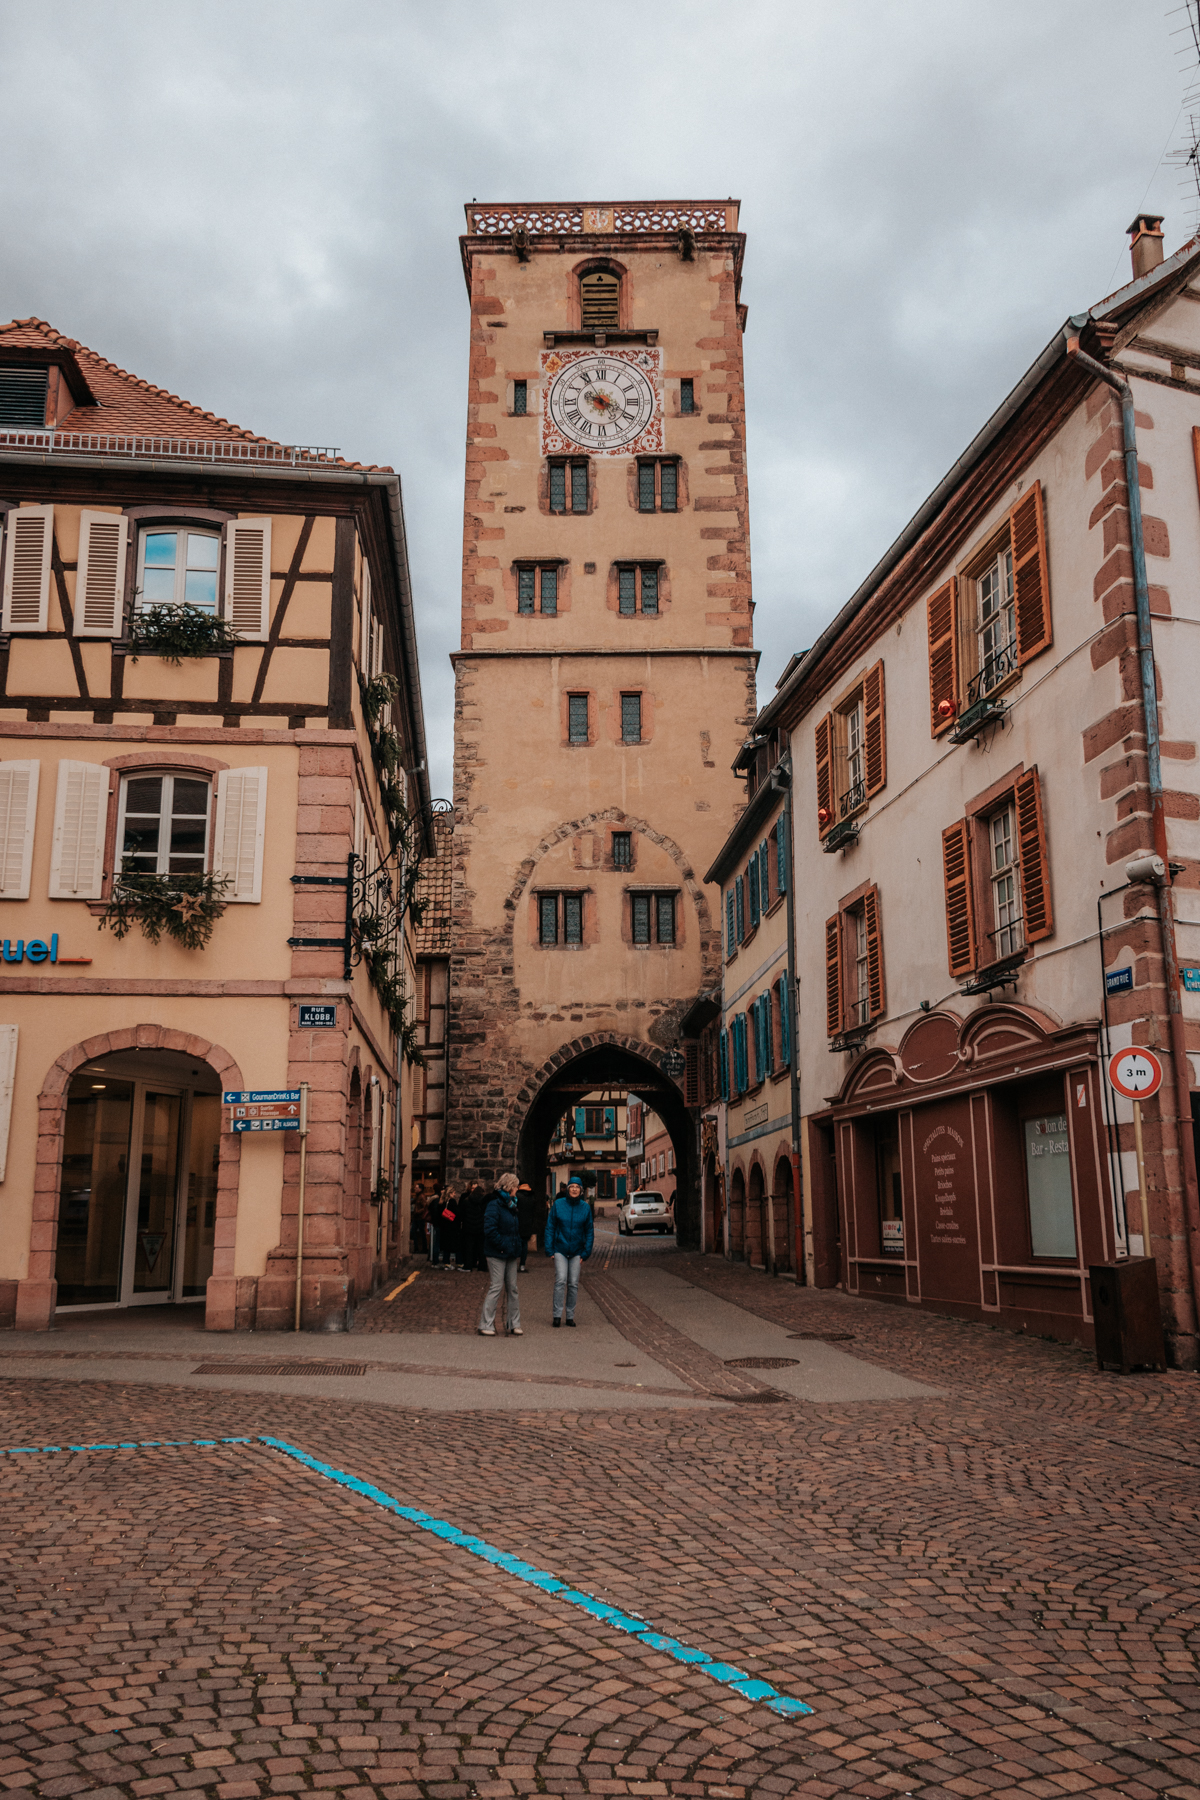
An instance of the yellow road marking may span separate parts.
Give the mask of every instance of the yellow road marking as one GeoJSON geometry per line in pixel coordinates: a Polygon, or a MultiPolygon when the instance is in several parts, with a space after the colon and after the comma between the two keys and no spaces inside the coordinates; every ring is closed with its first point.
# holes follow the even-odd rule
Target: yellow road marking
{"type": "Polygon", "coordinates": [[[384,1304],[389,1303],[395,1299],[401,1292],[417,1279],[420,1270],[415,1271],[385,1297],[384,1304]]]}

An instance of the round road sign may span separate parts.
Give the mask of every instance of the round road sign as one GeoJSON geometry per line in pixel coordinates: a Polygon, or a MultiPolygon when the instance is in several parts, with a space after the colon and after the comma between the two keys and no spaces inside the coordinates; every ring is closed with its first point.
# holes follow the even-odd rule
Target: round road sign
{"type": "Polygon", "coordinates": [[[1145,1099],[1157,1092],[1163,1081],[1163,1069],[1160,1059],[1154,1052],[1144,1049],[1128,1049],[1111,1055],[1108,1062],[1108,1074],[1111,1085],[1122,1096],[1131,1100],[1145,1099]]]}

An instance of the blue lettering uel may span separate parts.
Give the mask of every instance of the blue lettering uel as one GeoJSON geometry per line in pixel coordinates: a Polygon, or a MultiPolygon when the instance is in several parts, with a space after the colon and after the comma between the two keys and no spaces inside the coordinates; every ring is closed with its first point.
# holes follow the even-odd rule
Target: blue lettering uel
{"type": "Polygon", "coordinates": [[[15,963],[22,962],[24,955],[24,940],[18,940],[14,951],[10,940],[3,940],[1,952],[4,962],[15,963]]]}

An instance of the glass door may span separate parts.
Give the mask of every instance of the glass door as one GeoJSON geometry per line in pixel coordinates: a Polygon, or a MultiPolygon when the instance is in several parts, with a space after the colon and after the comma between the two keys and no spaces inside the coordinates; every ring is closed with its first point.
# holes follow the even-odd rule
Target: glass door
{"type": "Polygon", "coordinates": [[[122,1299],[127,1305],[160,1302],[174,1298],[173,1279],[180,1180],[180,1127],[184,1096],[180,1093],[139,1083],[133,1134],[139,1152],[130,1158],[130,1182],[126,1205],[126,1234],[122,1299]]]}

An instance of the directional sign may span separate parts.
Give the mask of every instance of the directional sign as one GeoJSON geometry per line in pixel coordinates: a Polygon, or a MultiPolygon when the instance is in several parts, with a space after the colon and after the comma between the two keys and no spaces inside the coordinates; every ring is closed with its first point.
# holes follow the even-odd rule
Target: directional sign
{"type": "Polygon", "coordinates": [[[1108,1062],[1108,1077],[1113,1088],[1125,1098],[1136,1101],[1148,1098],[1158,1091],[1163,1079],[1163,1068],[1160,1060],[1154,1052],[1146,1049],[1129,1049],[1112,1054],[1108,1062]]]}
{"type": "Polygon", "coordinates": [[[268,1131],[300,1131],[300,1117],[235,1117],[232,1126],[232,1132],[237,1133],[268,1131]]]}
{"type": "Polygon", "coordinates": [[[224,1091],[222,1095],[223,1104],[228,1105],[283,1103],[300,1103],[301,1091],[298,1087],[293,1089],[279,1090],[224,1091]]]}

